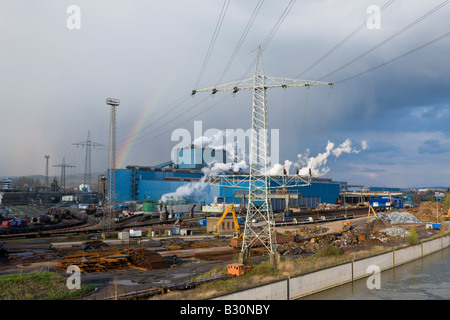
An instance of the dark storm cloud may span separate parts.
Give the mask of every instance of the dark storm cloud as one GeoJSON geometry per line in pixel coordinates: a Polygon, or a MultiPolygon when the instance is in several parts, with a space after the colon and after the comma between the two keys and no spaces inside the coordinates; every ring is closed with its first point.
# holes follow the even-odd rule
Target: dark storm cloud
{"type": "Polygon", "coordinates": [[[418,149],[419,153],[424,153],[435,154],[446,153],[450,152],[450,143],[442,143],[441,141],[437,140],[426,140],[418,149]]]}
{"type": "MultiPolygon", "coordinates": [[[[3,49],[0,65],[0,85],[2,89],[2,114],[0,126],[4,156],[0,157],[0,175],[36,174],[44,171],[44,154],[51,154],[50,164],[61,163],[63,156],[81,172],[85,166],[83,152],[70,144],[85,139],[89,129],[93,140],[107,145],[110,114],[104,99],[111,96],[122,100],[117,112],[117,153],[127,153],[127,164],[152,165],[169,160],[172,147],[171,132],[177,128],[186,128],[192,132],[193,120],[202,120],[204,129],[251,128],[251,92],[242,92],[219,103],[224,94],[206,99],[200,95],[190,98],[174,109],[171,103],[189,95],[197,80],[222,7],[223,1],[76,1],[81,10],[81,30],[69,30],[66,25],[69,15],[66,11],[72,1],[5,1],[0,4],[0,44],[3,49]]],[[[329,176],[360,184],[380,183],[384,185],[406,183],[399,173],[422,179],[425,185],[428,180],[441,179],[442,175],[431,173],[419,177],[417,165],[432,165],[448,146],[450,66],[448,60],[450,37],[385,66],[336,85],[331,91],[327,87],[297,88],[268,92],[269,126],[280,129],[282,159],[296,160],[296,155],[310,148],[311,156],[323,152],[329,140],[338,145],[348,138],[357,146],[366,139],[369,149],[337,159],[330,168],[329,176]],[[377,175],[357,174],[363,167],[381,171],[377,175]]],[[[384,5],[386,1],[358,0],[324,0],[311,2],[298,0],[263,53],[265,72],[271,75],[295,77],[337,44],[368,18],[367,8],[371,5],[384,5]]],[[[365,27],[332,54],[302,76],[306,79],[320,79],[391,36],[443,1],[396,1],[381,14],[381,28],[372,30],[365,27]]],[[[450,6],[444,7],[385,45],[324,80],[337,82],[380,65],[446,32],[450,6]]],[[[255,2],[231,2],[199,87],[217,84],[256,6],[255,2]]],[[[288,1],[266,1],[261,8],[223,82],[242,78],[255,56],[257,46],[262,43],[288,5],[288,1]]],[[[105,147],[93,156],[93,171],[104,171],[107,164],[105,147]]]]}

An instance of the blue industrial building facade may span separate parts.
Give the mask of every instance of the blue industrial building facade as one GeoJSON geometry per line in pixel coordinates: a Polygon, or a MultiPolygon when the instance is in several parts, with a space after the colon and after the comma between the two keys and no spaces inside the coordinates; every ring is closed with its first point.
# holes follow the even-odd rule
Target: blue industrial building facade
{"type": "MultiPolygon", "coordinates": [[[[219,198],[224,198],[227,203],[242,201],[236,197],[237,193],[247,192],[245,188],[240,188],[216,185],[205,182],[205,178],[202,170],[192,169],[185,169],[170,167],[163,167],[157,166],[149,167],[127,166],[127,169],[116,169],[116,202],[153,200],[158,201],[165,195],[179,191],[180,197],[187,202],[194,203],[209,204],[219,198]]],[[[290,193],[299,193],[307,207],[314,207],[320,203],[335,203],[340,196],[340,185],[343,182],[336,182],[329,179],[314,179],[309,186],[289,188],[290,193]]]]}

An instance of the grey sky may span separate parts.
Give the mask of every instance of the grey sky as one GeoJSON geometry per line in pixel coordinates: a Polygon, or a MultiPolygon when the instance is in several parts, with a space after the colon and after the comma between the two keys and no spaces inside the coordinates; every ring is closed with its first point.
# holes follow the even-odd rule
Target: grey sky
{"type": "MultiPolygon", "coordinates": [[[[45,173],[45,154],[50,154],[50,167],[64,161],[77,167],[67,171],[75,173],[84,171],[84,150],[70,144],[85,140],[89,129],[93,141],[108,145],[109,111],[104,101],[108,97],[120,98],[121,104],[117,110],[117,151],[118,165],[153,165],[170,160],[170,151],[178,143],[170,140],[171,132],[177,128],[193,129],[193,120],[202,120],[204,129],[249,129],[251,122],[251,92],[240,92],[233,98],[222,92],[214,97],[199,93],[193,98],[187,98],[195,85],[224,1],[189,0],[115,1],[33,1],[8,0],[0,2],[0,90],[2,98],[0,124],[0,177],[45,173]],[[69,30],[65,24],[70,15],[66,11],[70,5],[78,5],[81,11],[81,29],[69,30]]],[[[446,5],[380,48],[324,80],[338,82],[331,91],[328,87],[298,88],[268,91],[269,127],[280,129],[280,159],[298,160],[296,155],[310,149],[311,156],[324,152],[328,139],[338,145],[348,138],[358,147],[364,139],[370,148],[357,154],[346,154],[328,160],[329,178],[370,186],[446,185],[450,170],[448,159],[450,148],[449,124],[450,37],[444,39],[383,67],[348,81],[340,81],[390,60],[448,32],[450,5],[446,5]]],[[[367,8],[371,5],[383,6],[388,0],[297,1],[263,54],[265,72],[271,75],[296,77],[359,26],[368,18],[367,8]]],[[[364,28],[332,54],[303,75],[304,79],[320,79],[386,39],[444,1],[397,0],[381,13],[381,29],[364,28]]],[[[199,87],[216,84],[240,38],[258,1],[231,1],[220,32],[199,87]]],[[[255,49],[269,33],[290,1],[265,0],[223,82],[241,78],[256,55],[255,49]]],[[[92,155],[92,171],[104,171],[107,164],[107,147],[94,149],[92,155]]],[[[51,167],[50,174],[58,176],[60,169],[51,167]]]]}

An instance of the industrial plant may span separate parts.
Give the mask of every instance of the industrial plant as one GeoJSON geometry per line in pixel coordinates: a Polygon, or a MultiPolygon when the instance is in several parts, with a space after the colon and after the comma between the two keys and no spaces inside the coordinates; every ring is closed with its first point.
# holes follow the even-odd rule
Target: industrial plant
{"type": "MultiPolygon", "coordinates": [[[[303,80],[303,75],[324,62],[363,29],[380,30],[378,18],[396,0],[389,0],[381,7],[375,6],[375,14],[294,78],[285,75],[296,68],[281,61],[292,59],[301,64],[317,54],[316,50],[299,53],[289,50],[275,58],[267,48],[281,53],[284,41],[292,38],[293,21],[276,45],[269,45],[296,2],[290,0],[275,23],[259,21],[257,44],[238,61],[237,56],[264,2],[258,1],[226,67],[216,80],[203,80],[206,67],[218,61],[210,58],[230,45],[214,48],[231,1],[224,0],[200,72],[194,86],[185,86],[193,70],[186,69],[199,54],[185,55],[187,36],[178,25],[174,42],[158,38],[160,31],[171,32],[172,20],[164,18],[165,27],[148,29],[141,47],[133,47],[135,39],[125,32],[128,43],[99,37],[92,41],[108,54],[120,53],[112,60],[98,57],[89,63],[74,91],[59,86],[63,81],[50,72],[53,93],[61,91],[88,104],[90,109],[74,108],[70,100],[64,114],[74,127],[54,130],[43,125],[23,135],[29,146],[21,148],[31,154],[32,144],[40,151],[29,163],[40,161],[41,172],[35,175],[13,175],[0,178],[0,300],[236,300],[299,300],[347,284],[360,288],[364,278],[368,290],[379,289],[379,273],[431,255],[450,247],[450,189],[446,187],[415,188],[389,186],[389,182],[409,176],[396,186],[408,185],[412,181],[405,168],[423,176],[423,162],[416,163],[412,154],[440,156],[449,144],[445,134],[435,132],[446,112],[440,107],[428,107],[430,98],[421,99],[412,92],[391,96],[398,88],[384,78],[373,77],[373,83],[383,83],[383,88],[368,94],[357,87],[337,93],[340,110],[333,111],[332,93],[336,85],[370,73],[428,47],[450,35],[446,33],[380,64],[358,64],[356,74],[333,81],[333,75],[377,50],[445,6],[450,1],[444,1],[405,27],[334,71],[313,80],[303,80]],[[173,147],[175,127],[194,122],[194,128],[202,116],[221,126],[216,135],[195,135],[173,147]],[[161,106],[163,93],[171,97],[171,80],[185,96],[172,104],[161,106]],[[410,127],[402,137],[401,129],[417,119],[436,122],[425,131],[410,127]],[[242,77],[233,75],[233,80],[223,81],[230,68],[247,59],[242,77]],[[57,144],[51,152],[40,148],[51,144],[36,132],[50,131],[57,144]],[[69,141],[68,132],[88,132],[85,140],[69,141]],[[303,91],[304,95],[289,104],[286,92],[303,91]],[[229,97],[238,98],[216,113],[213,108],[229,97]],[[95,92],[97,100],[84,98],[83,85],[95,92]],[[282,129],[282,139],[269,125],[274,118],[282,129]],[[170,142],[148,143],[171,131],[170,142]],[[324,151],[310,150],[311,145],[328,140],[324,151]],[[132,161],[125,157],[118,161],[118,150],[134,153],[132,161]],[[171,64],[164,76],[157,66],[165,60],[171,64]],[[224,129],[225,124],[235,127],[245,121],[248,130],[224,129]],[[128,120],[134,119],[125,138],[123,114],[128,120]],[[62,155],[67,150],[76,148],[79,158],[62,155]],[[298,152],[295,161],[279,159],[281,150],[284,158],[298,152]],[[395,127],[391,121],[397,117],[408,120],[395,127]],[[163,58],[147,57],[158,50],[164,51],[163,58]],[[216,99],[204,109],[198,108],[206,99],[216,99]],[[273,27],[264,38],[261,26],[273,27]],[[242,134],[228,140],[231,130],[242,134]],[[160,118],[155,116],[154,105],[159,105],[160,118]],[[269,73],[269,69],[283,73],[279,77],[269,73]],[[400,103],[413,95],[407,107],[400,103]],[[364,185],[357,181],[373,181],[375,185],[364,185]],[[169,42],[178,48],[165,50],[169,42]],[[377,116],[376,121],[368,121],[369,116],[377,116]],[[311,108],[314,116],[305,116],[311,108]],[[397,143],[393,137],[405,138],[397,143]],[[385,124],[388,134],[380,129],[385,124]],[[411,140],[420,141],[410,147],[411,140]],[[96,127],[86,130],[92,122],[96,127]]],[[[80,6],[72,5],[67,8],[66,39],[83,59],[96,54],[94,49],[83,55],[84,36],[97,26],[79,21],[80,6]]],[[[204,42],[198,30],[210,28],[209,14],[201,17],[183,8],[183,14],[195,16],[196,27],[189,30],[192,43],[204,42]]],[[[259,314],[271,310],[249,304],[240,313],[259,314]]],[[[20,154],[6,170],[23,170],[18,161],[30,160],[20,154]]],[[[115,22],[121,28],[105,27],[121,34],[127,19],[121,16],[115,22]]],[[[188,306],[178,310],[178,314],[198,314],[201,310],[188,306]]],[[[314,30],[308,40],[312,45],[326,35],[314,30]]],[[[36,98],[40,109],[58,98],[36,98]]],[[[147,23],[162,13],[156,10],[139,23],[147,23]]],[[[414,82],[424,75],[409,74],[416,91],[420,84],[414,82]]],[[[78,74],[75,67],[66,73],[78,74]]]]}

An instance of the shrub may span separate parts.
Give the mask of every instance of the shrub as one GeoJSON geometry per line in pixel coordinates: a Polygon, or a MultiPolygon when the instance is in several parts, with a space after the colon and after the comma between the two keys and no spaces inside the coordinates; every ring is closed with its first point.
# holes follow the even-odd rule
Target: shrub
{"type": "Polygon", "coordinates": [[[343,254],[343,250],[331,244],[326,244],[328,245],[323,246],[317,251],[315,255],[319,257],[336,256],[341,255],[343,254]]]}
{"type": "Polygon", "coordinates": [[[407,236],[407,240],[410,245],[414,245],[419,243],[418,233],[416,231],[412,226],[409,231],[409,235],[407,236]]]}

